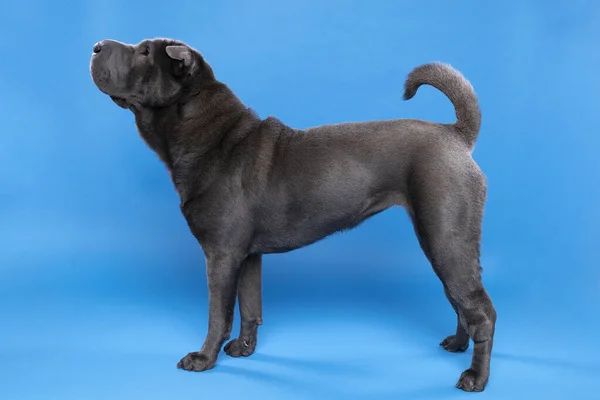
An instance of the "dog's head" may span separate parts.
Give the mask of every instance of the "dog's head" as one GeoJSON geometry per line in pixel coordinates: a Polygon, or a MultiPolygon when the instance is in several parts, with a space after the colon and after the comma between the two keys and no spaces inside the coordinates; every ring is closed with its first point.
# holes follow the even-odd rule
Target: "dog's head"
{"type": "Polygon", "coordinates": [[[94,45],[91,59],[90,68],[92,78],[97,87],[104,93],[110,96],[115,103],[124,108],[147,107],[164,107],[175,103],[185,95],[191,87],[196,87],[203,81],[214,80],[214,76],[210,67],[199,53],[195,50],[183,43],[172,39],[144,40],[135,45],[123,43],[111,40],[104,40],[94,45]]]}

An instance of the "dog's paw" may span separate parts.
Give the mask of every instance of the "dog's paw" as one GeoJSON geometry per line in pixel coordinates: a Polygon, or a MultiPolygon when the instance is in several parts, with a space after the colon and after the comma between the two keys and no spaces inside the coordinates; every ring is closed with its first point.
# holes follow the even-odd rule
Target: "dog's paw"
{"type": "Polygon", "coordinates": [[[463,352],[467,350],[469,346],[469,337],[465,340],[461,340],[459,341],[456,335],[450,335],[441,342],[440,345],[442,347],[447,351],[452,352],[463,352]]]}
{"type": "Polygon", "coordinates": [[[254,353],[257,341],[256,337],[244,339],[240,338],[233,339],[225,345],[224,350],[226,354],[232,357],[247,357],[254,353]]]}
{"type": "Polygon", "coordinates": [[[456,385],[457,388],[461,389],[466,392],[482,392],[487,384],[488,378],[487,376],[481,376],[481,374],[470,368],[462,373],[456,385]]]}
{"type": "Polygon", "coordinates": [[[206,355],[199,352],[191,352],[181,359],[177,365],[177,369],[183,369],[189,371],[194,371],[198,372],[208,370],[213,368],[216,362],[216,359],[210,358],[206,355]]]}

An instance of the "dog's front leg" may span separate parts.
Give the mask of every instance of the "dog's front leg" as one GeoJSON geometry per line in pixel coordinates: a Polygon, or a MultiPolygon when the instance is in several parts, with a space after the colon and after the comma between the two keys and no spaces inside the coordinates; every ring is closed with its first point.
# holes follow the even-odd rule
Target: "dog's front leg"
{"type": "Polygon", "coordinates": [[[238,279],[243,258],[229,253],[217,252],[207,252],[207,272],[209,295],[209,311],[208,332],[204,343],[200,351],[189,353],[178,363],[177,367],[191,371],[204,371],[214,367],[219,353],[224,342],[230,338],[232,326],[238,279]]]}
{"type": "Polygon", "coordinates": [[[226,344],[224,348],[225,353],[233,357],[247,357],[254,353],[257,341],[258,326],[262,324],[262,256],[259,254],[254,254],[247,257],[243,263],[238,285],[238,296],[241,319],[241,327],[239,337],[226,344]]]}

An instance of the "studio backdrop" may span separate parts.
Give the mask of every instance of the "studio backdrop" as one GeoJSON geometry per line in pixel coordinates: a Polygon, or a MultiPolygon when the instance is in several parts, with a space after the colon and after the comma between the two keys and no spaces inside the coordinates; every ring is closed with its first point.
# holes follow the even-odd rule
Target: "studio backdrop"
{"type": "MultiPolygon", "coordinates": [[[[267,1],[73,1],[9,0],[0,5],[0,374],[0,399],[155,399],[194,398],[323,399],[452,398],[464,395],[453,386],[473,353],[449,354],[437,345],[455,329],[456,318],[439,282],[422,252],[404,209],[390,209],[356,228],[297,251],[264,257],[264,318],[255,355],[234,360],[221,352],[214,370],[194,374],[175,369],[180,357],[201,347],[207,328],[207,291],[204,256],[179,210],[179,199],[164,166],[138,136],[133,117],[96,89],[88,72],[93,43],[108,38],[131,43],[154,37],[176,37],[200,51],[220,79],[263,118],[272,115],[296,128],[339,122],[402,118],[454,122],[454,107],[440,91],[424,86],[411,101],[402,101],[404,79],[415,66],[432,61],[447,62],[462,72],[475,88],[483,114],[481,132],[473,155],[488,179],[488,198],[484,215],[482,255],[483,279],[498,312],[491,380],[480,399],[594,399],[600,374],[600,112],[600,5],[590,0],[480,2],[476,1],[267,1]]],[[[233,338],[240,327],[236,310],[233,338]]]]}

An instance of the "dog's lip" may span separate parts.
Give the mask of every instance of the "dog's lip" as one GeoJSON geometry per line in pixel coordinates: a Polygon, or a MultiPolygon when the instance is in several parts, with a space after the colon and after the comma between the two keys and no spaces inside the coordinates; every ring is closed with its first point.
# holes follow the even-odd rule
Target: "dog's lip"
{"type": "Polygon", "coordinates": [[[123,102],[127,102],[127,99],[123,98],[125,97],[115,96],[108,94],[110,97],[116,100],[123,101],[123,102]]]}
{"type": "Polygon", "coordinates": [[[94,83],[99,90],[103,93],[107,95],[112,96],[113,94],[108,92],[105,88],[104,83],[110,79],[110,72],[106,71],[98,71],[93,62],[92,62],[90,66],[90,74],[94,83]],[[106,76],[101,76],[104,74],[106,76]]]}

